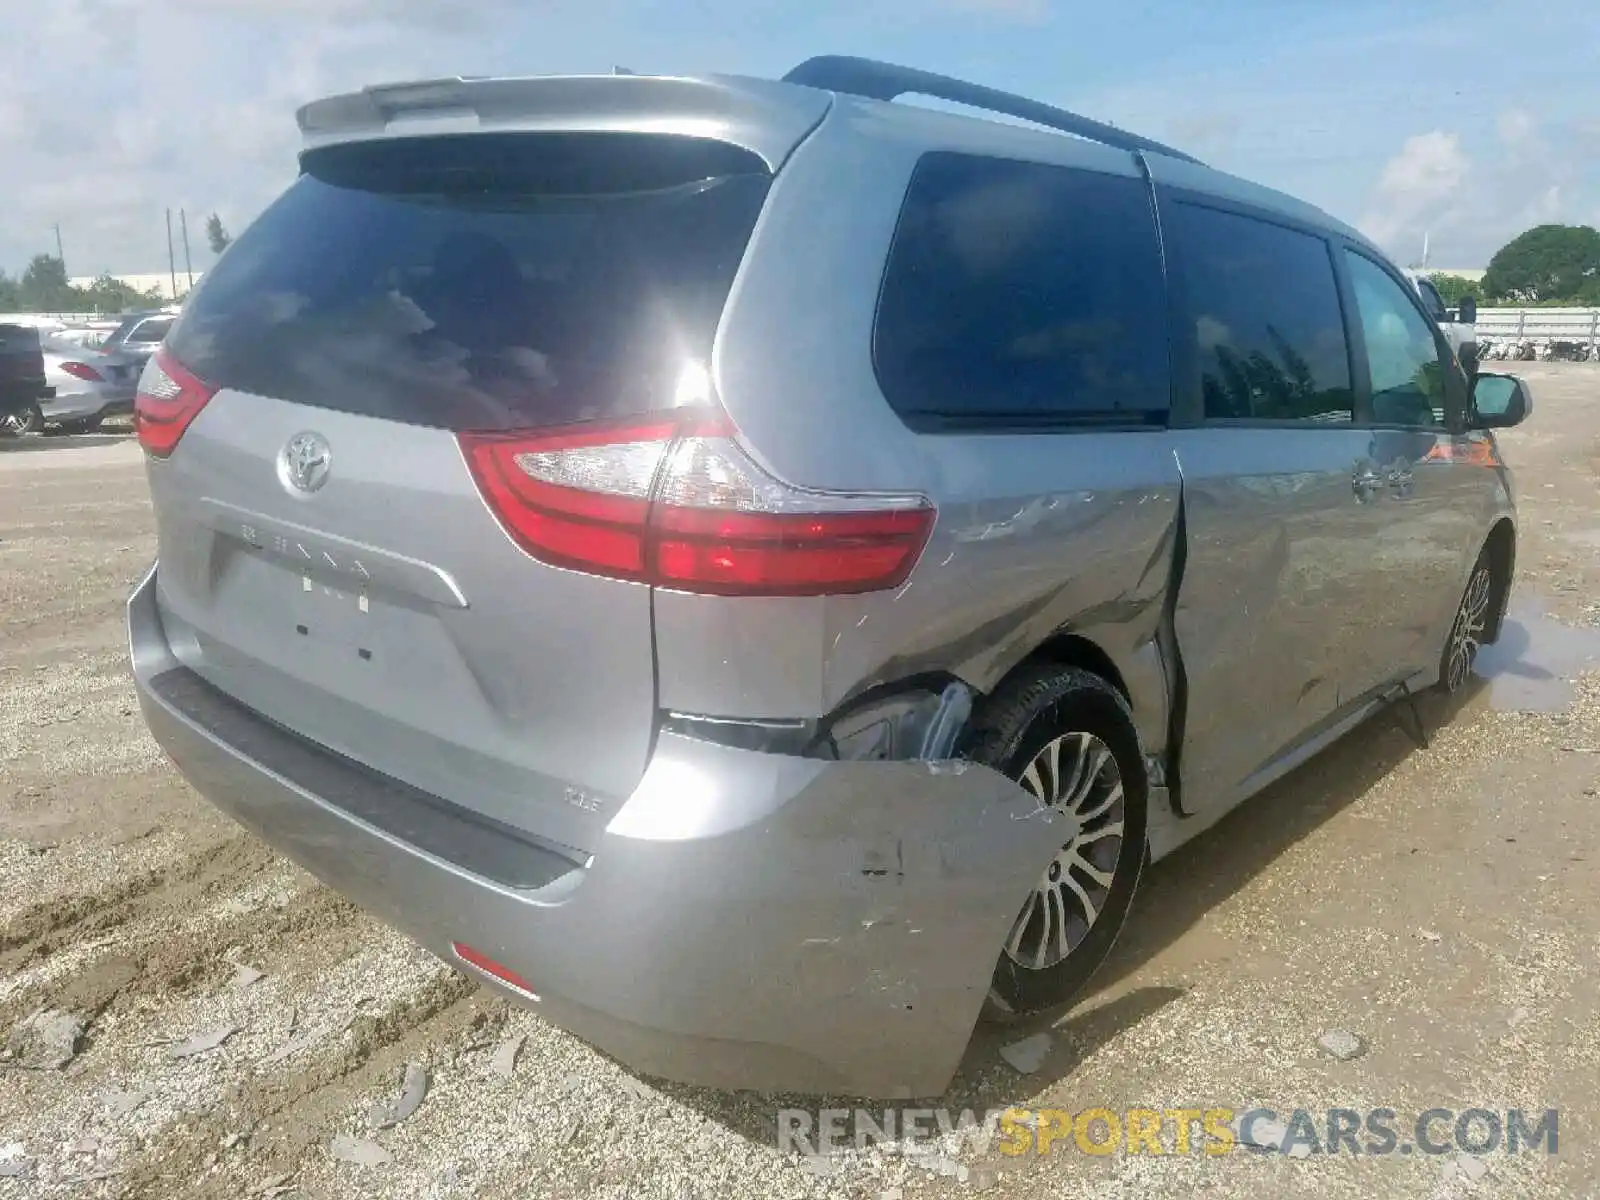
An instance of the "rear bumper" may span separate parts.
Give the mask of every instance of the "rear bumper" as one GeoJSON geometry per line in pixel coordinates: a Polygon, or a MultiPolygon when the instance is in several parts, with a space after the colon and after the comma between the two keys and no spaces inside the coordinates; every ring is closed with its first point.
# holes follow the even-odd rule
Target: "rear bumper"
{"type": "Polygon", "coordinates": [[[488,982],[641,1073],[704,1086],[886,1098],[930,1097],[944,1092],[965,1050],[1010,921],[1056,847],[1029,794],[986,767],[910,763],[834,763],[740,751],[664,734],[644,778],[586,864],[573,863],[329,753],[239,708],[180,666],[161,628],[154,569],[128,602],[130,644],[140,700],[150,730],[189,781],[213,803],[340,892],[463,970],[451,943],[463,942],[521,975],[538,996],[488,982]]]}
{"type": "Polygon", "coordinates": [[[40,405],[45,421],[55,422],[116,415],[132,411],[135,397],[131,389],[114,389],[105,388],[57,394],[40,405]]]}

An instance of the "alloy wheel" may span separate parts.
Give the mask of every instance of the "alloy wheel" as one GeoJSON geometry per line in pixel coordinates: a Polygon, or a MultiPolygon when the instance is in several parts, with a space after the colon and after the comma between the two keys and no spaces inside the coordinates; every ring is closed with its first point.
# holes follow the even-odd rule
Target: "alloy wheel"
{"type": "Polygon", "coordinates": [[[1480,563],[1475,569],[1465,593],[1451,632],[1446,668],[1446,686],[1450,692],[1457,692],[1466,684],[1476,658],[1486,626],[1492,587],[1492,575],[1487,565],[1480,563]]]}
{"type": "Polygon", "coordinates": [[[1048,742],[1021,773],[1020,781],[1065,833],[1061,848],[1040,878],[1018,916],[1005,945],[1005,953],[1016,965],[1031,970],[1045,970],[1061,962],[1079,946],[1096,922],[1110,894],[1122,848],[1125,826],[1125,800],[1122,776],[1112,751],[1102,740],[1087,732],[1068,732],[1048,742]]]}

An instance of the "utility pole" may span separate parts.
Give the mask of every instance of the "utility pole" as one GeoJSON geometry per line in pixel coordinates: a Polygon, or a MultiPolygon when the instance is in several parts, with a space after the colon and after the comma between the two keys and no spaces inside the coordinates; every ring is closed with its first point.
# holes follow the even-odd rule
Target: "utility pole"
{"type": "Polygon", "coordinates": [[[177,296],[176,287],[176,278],[173,236],[171,217],[171,211],[169,207],[166,211],[167,237],[169,254],[169,269],[171,285],[171,297],[175,301],[177,296]]]}
{"type": "Polygon", "coordinates": [[[188,292],[193,290],[193,281],[192,262],[190,252],[190,246],[187,232],[186,215],[185,211],[180,208],[180,221],[185,258],[188,292]]]}
{"type": "Polygon", "coordinates": [[[58,252],[57,256],[58,260],[62,265],[63,273],[65,273],[65,263],[59,222],[54,224],[54,229],[58,252]]]}

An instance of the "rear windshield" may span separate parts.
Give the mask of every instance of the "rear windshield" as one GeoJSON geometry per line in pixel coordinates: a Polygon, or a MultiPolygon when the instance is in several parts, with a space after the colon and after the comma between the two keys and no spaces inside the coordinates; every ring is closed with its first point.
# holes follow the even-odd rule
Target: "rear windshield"
{"type": "Polygon", "coordinates": [[[4,324],[0,326],[0,353],[13,354],[32,354],[38,351],[40,344],[40,335],[35,327],[4,324]]]}
{"type": "Polygon", "coordinates": [[[771,178],[759,158],[722,143],[678,136],[589,133],[431,137],[330,148],[305,155],[303,175],[224,254],[194,292],[167,344],[186,366],[213,385],[339,410],[446,428],[512,428],[628,415],[666,407],[686,364],[705,359],[771,178]]]}
{"type": "Polygon", "coordinates": [[[129,332],[126,339],[129,343],[139,344],[146,343],[159,343],[164,339],[174,323],[174,318],[164,317],[145,320],[129,332]]]}

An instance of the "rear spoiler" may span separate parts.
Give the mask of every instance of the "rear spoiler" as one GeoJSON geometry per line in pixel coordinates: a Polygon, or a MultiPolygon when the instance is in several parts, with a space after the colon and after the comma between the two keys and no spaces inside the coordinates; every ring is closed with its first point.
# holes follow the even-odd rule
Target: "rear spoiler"
{"type": "Polygon", "coordinates": [[[373,86],[306,104],[296,112],[304,151],[326,145],[427,132],[467,132],[485,130],[658,132],[715,138],[753,152],[775,172],[793,150],[824,118],[833,100],[827,92],[763,80],[716,76],[693,78],[617,74],[601,76],[556,76],[513,78],[453,77],[373,86]]]}

